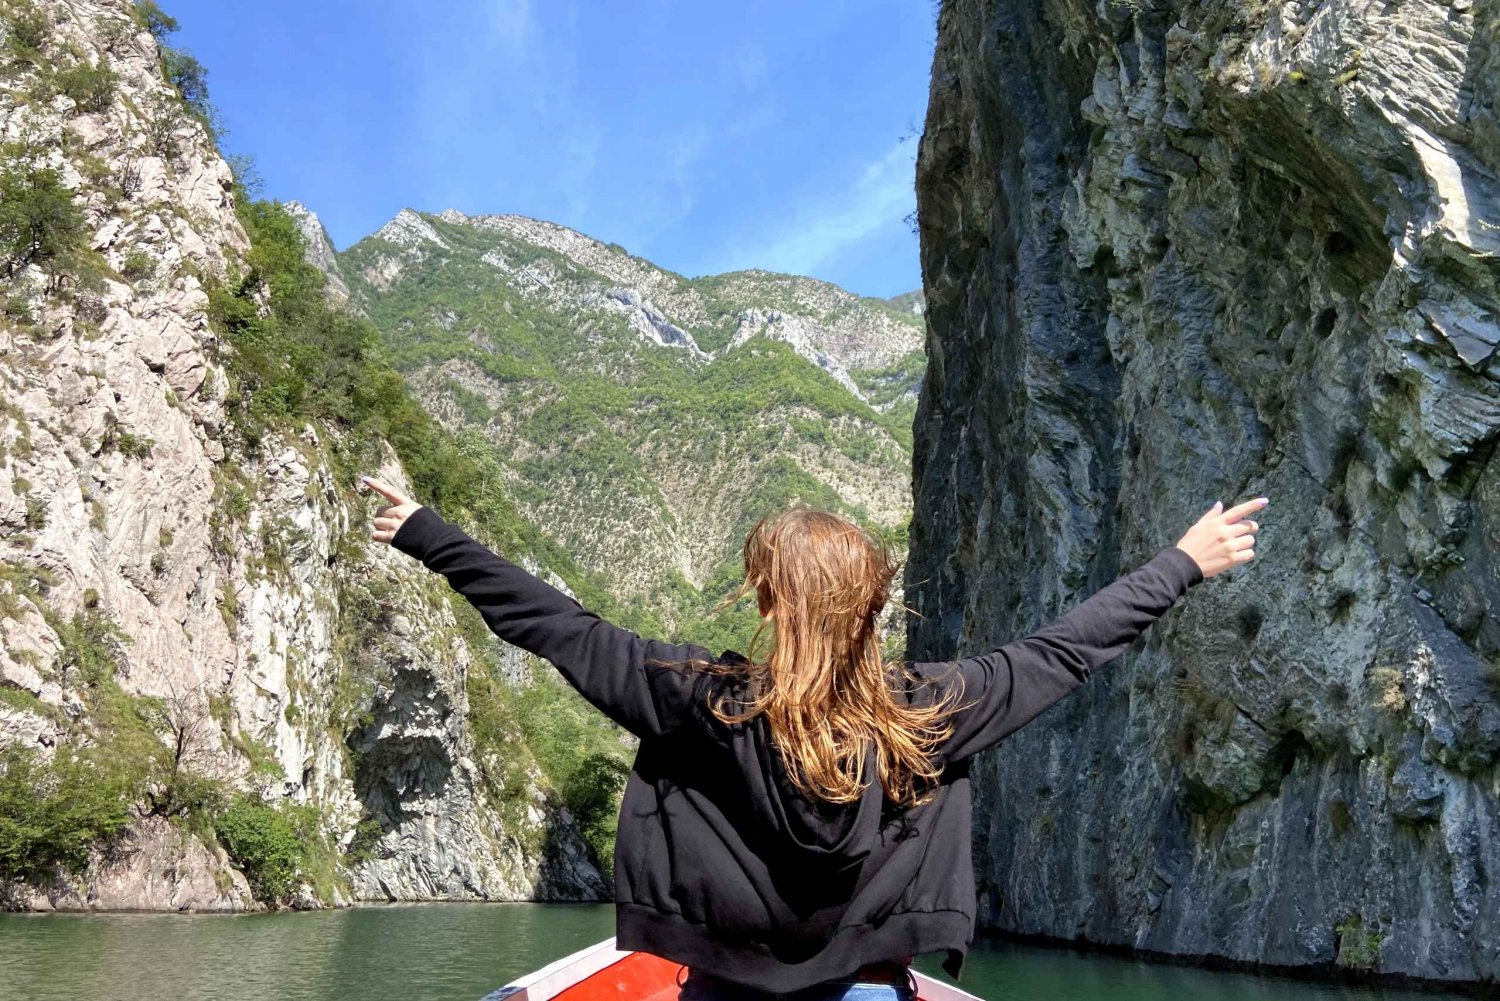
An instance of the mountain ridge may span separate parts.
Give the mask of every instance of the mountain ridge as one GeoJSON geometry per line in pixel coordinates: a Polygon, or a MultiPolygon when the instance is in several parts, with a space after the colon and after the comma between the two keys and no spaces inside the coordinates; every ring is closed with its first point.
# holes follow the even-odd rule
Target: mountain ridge
{"type": "MultiPolygon", "coordinates": [[[[607,243],[566,225],[515,213],[469,215],[451,208],[432,214],[405,207],[374,232],[336,253],[315,213],[298,202],[287,203],[309,218],[310,244],[319,259],[315,262],[341,289],[350,281],[339,264],[374,240],[414,250],[425,242],[448,250],[430,219],[503,234],[566,257],[635,292],[633,297],[620,300],[639,312],[641,330],[671,328],[657,342],[686,348],[689,353],[715,357],[723,343],[703,348],[694,332],[708,329],[712,341],[723,342],[723,329],[713,329],[709,288],[743,293],[747,286],[780,286],[782,309],[772,306],[743,317],[729,341],[738,344],[761,332],[791,344],[797,352],[835,377],[862,400],[866,392],[850,372],[893,367],[923,347],[920,315],[880,298],[859,295],[820,279],[754,268],[688,278],[613,243],[607,243]],[[831,331],[809,330],[808,313],[814,310],[825,316],[840,311],[851,314],[852,325],[879,327],[887,344],[857,337],[850,329],[831,331]]],[[[367,283],[379,289],[396,276],[377,271],[363,275],[367,283]]],[[[546,277],[526,270],[510,271],[511,277],[546,284],[546,277]]],[[[502,257],[490,261],[501,271],[507,270],[502,257]]],[[[913,291],[895,298],[908,301],[921,293],[913,291]]],[[[912,385],[908,400],[914,404],[916,387],[912,385]]]]}
{"type": "Polygon", "coordinates": [[[320,258],[343,254],[363,240],[377,236],[406,216],[416,217],[431,216],[452,222],[476,224],[491,223],[524,223],[563,231],[642,263],[655,270],[685,282],[742,275],[754,275],[789,278],[825,285],[851,297],[901,313],[919,314],[923,290],[919,287],[887,297],[852,292],[834,282],[805,275],[754,266],[690,276],[632,252],[617,242],[601,240],[576,227],[524,213],[467,213],[451,206],[435,212],[405,206],[383,224],[341,250],[337,249],[315,209],[299,199],[293,198],[282,202],[294,216],[311,218],[313,229],[305,232],[320,258]]]}

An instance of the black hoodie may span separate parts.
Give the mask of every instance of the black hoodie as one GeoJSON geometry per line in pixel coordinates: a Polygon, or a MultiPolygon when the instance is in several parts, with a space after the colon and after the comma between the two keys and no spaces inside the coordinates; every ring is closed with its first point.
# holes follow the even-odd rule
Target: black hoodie
{"type": "Polygon", "coordinates": [[[649,952],[767,992],[785,993],[851,973],[865,963],[945,950],[944,969],[957,978],[974,932],[977,899],[972,869],[969,758],[1020,728],[1116,657],[1203,576],[1194,558],[1172,545],[1031,635],[984,654],[949,662],[911,665],[918,680],[899,689],[911,704],[929,704],[953,685],[961,685],[951,736],[940,751],[943,774],[935,798],[917,808],[898,808],[873,781],[856,804],[828,804],[805,799],[791,785],[762,716],[742,724],[724,725],[706,707],[723,685],[744,685],[737,677],[647,663],[695,658],[744,663],[739,653],[646,639],[604,620],[561,592],[485,547],[425,506],[405,519],[391,544],[447,578],[499,637],[550,661],[586,699],[641,740],[624,792],[616,843],[615,884],[618,947],[649,952]]]}

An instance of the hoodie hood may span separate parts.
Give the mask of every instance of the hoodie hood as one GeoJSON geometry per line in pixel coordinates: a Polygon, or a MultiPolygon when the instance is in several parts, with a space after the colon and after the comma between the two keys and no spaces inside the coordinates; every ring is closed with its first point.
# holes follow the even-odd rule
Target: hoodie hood
{"type": "MultiPolygon", "coordinates": [[[[832,803],[807,798],[795,786],[763,714],[746,723],[745,740],[738,755],[750,797],[752,812],[773,844],[762,846],[782,855],[798,856],[798,861],[823,872],[843,870],[856,866],[868,856],[878,841],[885,798],[879,781],[870,781],[859,800],[851,803],[832,803]]],[[[875,751],[873,745],[867,748],[866,775],[874,775],[875,751]]],[[[749,663],[742,655],[727,650],[722,657],[737,664],[749,663]]]]}

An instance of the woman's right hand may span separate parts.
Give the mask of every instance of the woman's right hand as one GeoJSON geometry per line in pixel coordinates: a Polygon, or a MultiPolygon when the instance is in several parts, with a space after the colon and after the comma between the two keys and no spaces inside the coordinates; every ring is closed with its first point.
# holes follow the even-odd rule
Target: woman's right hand
{"type": "Polygon", "coordinates": [[[423,505],[417,503],[382,481],[367,475],[361,477],[362,482],[378,493],[388,501],[389,505],[381,508],[376,514],[370,538],[374,541],[390,543],[401,526],[408,517],[423,505]]]}
{"type": "Polygon", "coordinates": [[[1259,510],[1269,502],[1267,497],[1258,497],[1227,510],[1222,510],[1222,501],[1215,503],[1183,536],[1175,545],[1191,555],[1199,565],[1205,579],[1254,558],[1254,534],[1259,528],[1258,522],[1248,519],[1246,515],[1259,510]]]}

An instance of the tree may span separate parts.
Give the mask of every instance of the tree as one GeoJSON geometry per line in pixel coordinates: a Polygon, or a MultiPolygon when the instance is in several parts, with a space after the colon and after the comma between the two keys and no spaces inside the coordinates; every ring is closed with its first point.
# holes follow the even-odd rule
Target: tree
{"type": "Polygon", "coordinates": [[[73,192],[63,184],[58,170],[37,165],[32,157],[17,149],[15,143],[0,147],[0,254],[4,254],[7,277],[31,263],[49,265],[68,258],[81,246],[85,235],[85,220],[73,199],[73,192]]]}
{"type": "Polygon", "coordinates": [[[618,799],[629,771],[629,766],[615,754],[595,751],[584,758],[570,776],[562,791],[563,798],[573,815],[582,836],[593,852],[600,868],[608,875],[612,867],[618,799]]]}
{"type": "Polygon", "coordinates": [[[59,748],[53,761],[44,763],[32,749],[13,746],[0,749],[0,879],[42,880],[51,877],[58,867],[75,873],[87,865],[90,848],[119,834],[129,822],[130,787],[124,778],[67,747],[59,748]]]}
{"type": "Polygon", "coordinates": [[[223,807],[223,791],[220,782],[191,769],[192,763],[215,749],[209,738],[218,725],[212,716],[203,683],[191,688],[182,689],[168,679],[169,694],[165,701],[165,716],[171,748],[156,776],[161,788],[151,793],[153,812],[167,816],[196,814],[212,823],[211,817],[223,807]]]}
{"type": "Polygon", "coordinates": [[[107,109],[114,96],[118,76],[102,57],[96,65],[81,61],[57,73],[54,82],[59,92],[73,99],[78,110],[85,112],[99,112],[107,109]]]}
{"type": "Polygon", "coordinates": [[[194,114],[205,120],[213,118],[213,110],[209,102],[206,68],[193,56],[185,52],[165,46],[162,52],[164,76],[177,89],[183,101],[194,114]]]}
{"type": "Polygon", "coordinates": [[[147,29],[159,43],[167,36],[177,31],[179,27],[178,22],[164,11],[154,0],[139,0],[134,7],[134,15],[138,23],[147,29]]]}
{"type": "Polygon", "coordinates": [[[6,43],[16,61],[29,65],[36,66],[43,64],[42,48],[52,31],[52,22],[44,12],[29,3],[13,6],[9,12],[6,43]]]}

